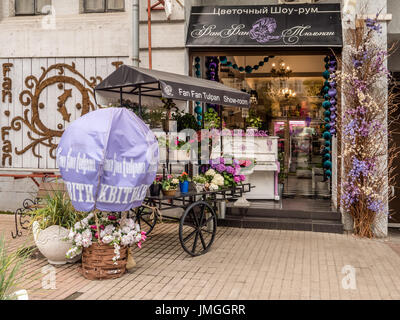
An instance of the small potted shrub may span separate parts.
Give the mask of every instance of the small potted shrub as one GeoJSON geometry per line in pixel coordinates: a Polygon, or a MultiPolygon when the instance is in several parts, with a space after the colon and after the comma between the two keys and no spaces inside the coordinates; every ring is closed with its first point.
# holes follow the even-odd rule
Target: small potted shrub
{"type": "Polygon", "coordinates": [[[162,181],[162,190],[164,195],[167,196],[174,196],[176,193],[179,183],[179,179],[171,175],[168,175],[167,178],[162,181]]]}
{"type": "Polygon", "coordinates": [[[201,192],[205,190],[205,185],[207,182],[207,180],[203,174],[201,174],[193,177],[193,182],[195,186],[197,192],[201,192]]]}
{"type": "Polygon", "coordinates": [[[35,243],[39,250],[48,260],[49,264],[63,264],[67,263],[66,253],[72,245],[72,242],[67,239],[69,231],[82,216],[73,207],[67,193],[59,191],[55,191],[44,199],[43,207],[32,212],[32,219],[31,224],[35,243]]]}
{"type": "Polygon", "coordinates": [[[187,193],[189,190],[189,183],[190,179],[187,173],[185,172],[184,172],[180,175],[179,179],[180,191],[182,193],[187,193]]]}
{"type": "Polygon", "coordinates": [[[150,195],[153,196],[159,196],[161,191],[162,176],[161,175],[157,175],[155,179],[152,184],[151,183],[149,190],[150,188],[150,195]]]}

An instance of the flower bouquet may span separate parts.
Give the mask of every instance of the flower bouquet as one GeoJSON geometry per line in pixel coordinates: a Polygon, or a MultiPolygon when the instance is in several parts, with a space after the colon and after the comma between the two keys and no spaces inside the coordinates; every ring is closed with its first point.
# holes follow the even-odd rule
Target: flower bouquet
{"type": "Polygon", "coordinates": [[[205,184],[205,189],[209,191],[216,191],[220,189],[224,186],[225,181],[223,176],[215,171],[214,169],[210,168],[205,173],[205,177],[207,181],[205,184]]]}
{"type": "Polygon", "coordinates": [[[171,175],[168,175],[167,178],[162,181],[162,190],[164,195],[167,196],[174,196],[178,187],[179,183],[179,179],[171,175]]]}
{"type": "Polygon", "coordinates": [[[76,223],[70,231],[68,238],[73,245],[66,255],[68,259],[82,253],[82,272],[83,276],[89,279],[107,279],[120,277],[124,273],[126,269],[128,246],[135,244],[140,248],[142,243],[146,238],[145,232],[140,231],[140,226],[136,223],[134,219],[125,217],[120,218],[113,214],[103,213],[90,213],[87,217],[76,223]]]}
{"type": "Polygon", "coordinates": [[[243,167],[251,164],[251,162],[242,162],[242,166],[239,160],[235,159],[229,161],[224,159],[223,156],[219,158],[210,160],[210,169],[206,173],[211,170],[214,172],[219,173],[219,175],[222,175],[224,181],[223,186],[230,188],[235,187],[246,179],[245,175],[241,174],[241,167],[243,167]]]}

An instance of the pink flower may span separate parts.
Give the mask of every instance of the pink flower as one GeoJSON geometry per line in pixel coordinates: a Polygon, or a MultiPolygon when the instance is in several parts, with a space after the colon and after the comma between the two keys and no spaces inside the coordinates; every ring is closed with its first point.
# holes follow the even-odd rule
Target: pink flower
{"type": "Polygon", "coordinates": [[[140,249],[141,247],[141,242],[138,242],[137,245],[140,249]]]}
{"type": "Polygon", "coordinates": [[[98,233],[96,232],[94,236],[95,236],[96,239],[98,239],[98,233]]]}
{"type": "Polygon", "coordinates": [[[96,225],[92,225],[89,227],[93,230],[97,230],[97,226],[96,225]]]}
{"type": "Polygon", "coordinates": [[[237,183],[241,182],[240,176],[235,176],[234,179],[235,183],[237,183]]]}
{"type": "Polygon", "coordinates": [[[117,217],[113,215],[109,215],[108,218],[110,220],[114,220],[112,221],[117,220],[117,217]]]}
{"type": "Polygon", "coordinates": [[[245,181],[246,180],[246,176],[245,175],[241,175],[239,176],[241,181],[245,181]]]}

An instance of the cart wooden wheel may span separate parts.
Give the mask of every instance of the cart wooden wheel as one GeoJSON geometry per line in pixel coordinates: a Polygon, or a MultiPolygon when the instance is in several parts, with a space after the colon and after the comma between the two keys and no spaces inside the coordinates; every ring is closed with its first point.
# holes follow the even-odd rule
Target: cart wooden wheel
{"type": "MultiPolygon", "coordinates": [[[[142,206],[138,208],[137,207],[136,214],[137,222],[138,222],[141,229],[141,231],[145,231],[147,236],[148,235],[149,235],[157,223],[158,217],[157,211],[152,218],[152,210],[148,208],[142,206]]],[[[154,206],[156,205],[150,202],[145,204],[150,206],[154,206]]]]}
{"type": "Polygon", "coordinates": [[[189,205],[180,219],[179,234],[179,239],[184,250],[189,254],[193,256],[198,256],[205,253],[210,249],[215,237],[217,225],[217,218],[214,210],[206,201],[199,201],[189,205]]]}

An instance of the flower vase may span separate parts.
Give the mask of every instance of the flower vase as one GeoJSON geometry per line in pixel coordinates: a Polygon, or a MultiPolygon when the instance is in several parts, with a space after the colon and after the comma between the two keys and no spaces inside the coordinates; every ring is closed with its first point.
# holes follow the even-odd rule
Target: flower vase
{"type": "Polygon", "coordinates": [[[180,192],[183,193],[187,193],[189,190],[189,181],[182,181],[184,182],[180,182],[180,192]]]}
{"type": "Polygon", "coordinates": [[[160,196],[161,188],[161,184],[157,183],[152,183],[154,184],[150,185],[150,196],[158,196],[156,197],[160,196]]]}

